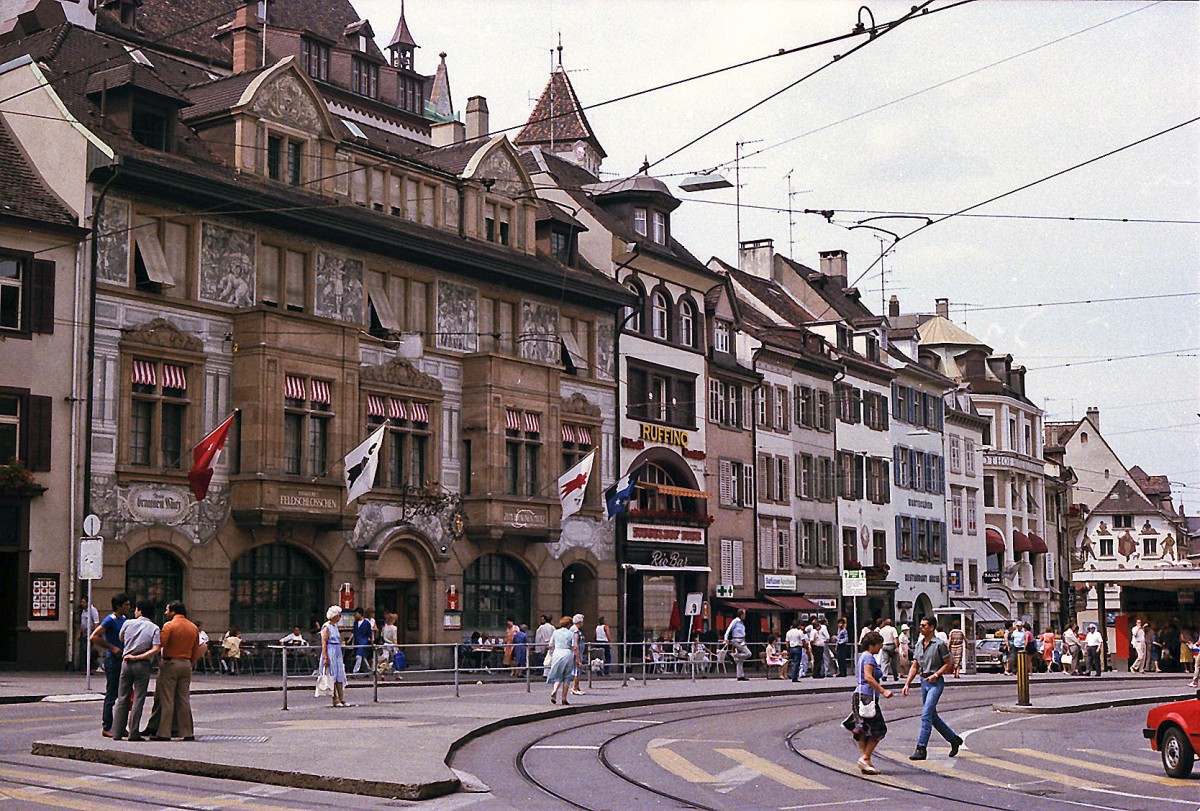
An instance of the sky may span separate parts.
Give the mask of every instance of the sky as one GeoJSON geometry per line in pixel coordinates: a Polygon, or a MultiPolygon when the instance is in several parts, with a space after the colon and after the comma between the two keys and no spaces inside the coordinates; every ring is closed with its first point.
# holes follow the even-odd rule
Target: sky
{"type": "MultiPolygon", "coordinates": [[[[687,174],[717,167],[730,181],[740,153],[741,206],[733,189],[678,194],[684,204],[672,214],[672,233],[703,261],[714,255],[736,263],[739,214],[741,240],[773,238],[776,250],[815,268],[820,250],[847,250],[851,277],[878,313],[886,297],[897,295],[903,312],[932,312],[937,297],[950,299],[952,320],[1027,370],[1027,395],[1056,422],[1082,417],[1089,406],[1100,407],[1102,432],[1126,464],[1170,477],[1176,498],[1194,515],[1200,508],[1200,298],[1200,271],[1200,122],[1189,124],[968,212],[1006,217],[953,217],[906,236],[927,222],[923,217],[872,219],[869,224],[905,238],[855,226],[880,212],[928,215],[936,220],[1200,117],[1200,4],[1063,0],[932,0],[929,10],[874,38],[851,38],[604,105],[613,98],[852,32],[861,2],[746,0],[407,0],[405,17],[418,44],[417,70],[432,74],[444,50],[457,111],[475,94],[488,98],[491,128],[514,136],[546,84],[560,36],[563,62],[582,104],[607,154],[602,170],[614,177],[636,173],[645,159],[673,187],[687,174]],[[819,68],[823,69],[681,151],[687,143],[819,68]],[[832,222],[802,209],[834,210],[832,222]]],[[[353,0],[385,47],[400,13],[396,0],[353,0]]],[[[902,18],[913,2],[869,4],[877,24],[902,18]]]]}

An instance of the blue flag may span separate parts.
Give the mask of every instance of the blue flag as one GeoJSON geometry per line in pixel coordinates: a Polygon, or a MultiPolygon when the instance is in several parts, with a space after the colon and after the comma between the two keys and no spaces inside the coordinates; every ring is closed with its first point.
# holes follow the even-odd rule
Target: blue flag
{"type": "Polygon", "coordinates": [[[607,506],[607,514],[610,519],[625,509],[642,468],[641,464],[635,468],[631,468],[624,477],[619,479],[604,492],[607,506]]]}

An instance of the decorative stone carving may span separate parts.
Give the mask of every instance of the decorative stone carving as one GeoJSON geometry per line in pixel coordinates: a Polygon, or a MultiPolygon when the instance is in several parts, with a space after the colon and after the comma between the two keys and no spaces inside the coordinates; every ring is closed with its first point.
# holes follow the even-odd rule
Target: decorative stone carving
{"type": "Polygon", "coordinates": [[[260,89],[251,106],[251,111],[261,117],[317,134],[323,130],[323,118],[310,92],[300,79],[290,72],[284,72],[260,89]]]}
{"type": "Polygon", "coordinates": [[[363,324],[364,298],[363,285],[364,263],[360,260],[318,252],[315,276],[315,314],[322,317],[337,319],[356,324],[363,324]]]}
{"type": "Polygon", "coordinates": [[[200,260],[199,298],[205,301],[237,307],[248,307],[253,305],[255,300],[255,261],[256,250],[254,233],[205,222],[202,228],[200,260]]]}
{"type": "Polygon", "coordinates": [[[108,198],[103,203],[96,234],[97,248],[96,276],[98,280],[125,285],[129,283],[129,235],[130,205],[123,200],[108,198]]]}
{"type": "Polygon", "coordinates": [[[438,291],[436,344],[440,348],[474,353],[478,348],[478,292],[476,288],[439,279],[437,286],[438,291]]]}
{"type": "Polygon", "coordinates": [[[583,549],[599,561],[615,561],[615,524],[610,520],[598,520],[590,518],[572,517],[563,522],[558,540],[547,544],[546,549],[554,560],[561,560],[571,549],[583,549]]]}
{"type": "Polygon", "coordinates": [[[455,509],[449,509],[441,514],[429,516],[418,515],[406,522],[400,505],[384,501],[360,500],[358,520],[353,530],[345,533],[346,545],[355,550],[378,549],[385,537],[400,528],[407,528],[429,539],[436,556],[443,559],[448,558],[449,548],[455,539],[452,526],[455,509]],[[447,551],[442,551],[443,545],[447,551]]]}
{"type": "Polygon", "coordinates": [[[596,356],[595,373],[598,378],[608,381],[614,381],[615,355],[614,327],[610,324],[597,324],[595,331],[595,348],[596,356]]]}
{"type": "Polygon", "coordinates": [[[540,302],[525,300],[522,304],[521,332],[519,339],[521,357],[531,360],[557,365],[561,359],[561,349],[558,336],[559,312],[558,307],[540,302]]]}
{"type": "Polygon", "coordinates": [[[194,353],[203,353],[203,341],[199,338],[182,332],[175,324],[164,318],[158,318],[130,329],[123,332],[122,343],[132,343],[194,353]]]}
{"type": "Polygon", "coordinates": [[[210,487],[206,500],[197,502],[185,486],[133,481],[128,487],[119,485],[115,476],[98,475],[92,479],[92,509],[102,520],[103,535],[107,540],[116,541],[137,529],[153,526],[165,526],[187,537],[196,545],[203,545],[213,540],[229,516],[230,490],[227,484],[215,484],[210,487]]]}
{"type": "Polygon", "coordinates": [[[497,146],[485,157],[481,161],[474,173],[474,177],[492,179],[496,181],[493,187],[494,192],[512,197],[520,196],[525,190],[525,184],[521,172],[514,163],[509,153],[501,146],[497,146]]]}
{"type": "Polygon", "coordinates": [[[601,410],[599,406],[590,402],[583,394],[576,392],[569,397],[562,399],[561,412],[565,415],[569,414],[578,415],[599,419],[601,416],[601,410]]]}
{"type": "Polygon", "coordinates": [[[386,363],[362,368],[359,375],[360,382],[371,382],[397,386],[402,388],[425,391],[440,395],[442,391],[442,383],[434,377],[420,372],[407,360],[396,358],[386,363]]]}

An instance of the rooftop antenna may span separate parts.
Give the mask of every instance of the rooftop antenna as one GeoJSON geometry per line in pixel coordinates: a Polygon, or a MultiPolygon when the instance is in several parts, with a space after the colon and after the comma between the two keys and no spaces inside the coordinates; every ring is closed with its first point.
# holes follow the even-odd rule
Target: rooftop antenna
{"type": "Polygon", "coordinates": [[[791,180],[794,169],[792,169],[783,176],[787,181],[788,191],[787,195],[789,228],[789,250],[788,257],[795,258],[793,230],[796,222],[794,218],[793,199],[796,195],[812,192],[811,189],[795,191],[792,190],[792,184],[791,180]]]}
{"type": "Polygon", "coordinates": [[[752,140],[735,142],[735,189],[736,195],[735,199],[736,217],[736,237],[739,247],[741,242],[740,200],[741,196],[740,170],[741,168],[740,159],[743,146],[755,143],[760,143],[764,139],[756,139],[752,140]]]}

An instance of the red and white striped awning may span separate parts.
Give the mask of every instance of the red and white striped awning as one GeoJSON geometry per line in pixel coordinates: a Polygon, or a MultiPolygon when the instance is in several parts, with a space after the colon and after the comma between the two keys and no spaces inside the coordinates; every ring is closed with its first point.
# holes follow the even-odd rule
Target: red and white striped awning
{"type": "Polygon", "coordinates": [[[411,420],[416,423],[429,423],[429,416],[428,407],[426,403],[412,401],[410,404],[411,420]]]}
{"type": "Polygon", "coordinates": [[[384,398],[378,395],[368,395],[367,402],[368,416],[375,417],[387,417],[384,398]]]}
{"type": "Polygon", "coordinates": [[[526,433],[536,433],[540,432],[539,416],[537,414],[530,412],[524,412],[524,429],[526,433]]]}
{"type": "Polygon", "coordinates": [[[331,403],[329,383],[321,380],[313,379],[311,382],[311,399],[313,403],[327,404],[331,403]]]}
{"type": "Polygon", "coordinates": [[[576,440],[579,445],[589,446],[593,444],[589,428],[581,426],[579,426],[574,429],[578,440],[576,440]]]}
{"type": "Polygon", "coordinates": [[[562,428],[562,443],[573,443],[577,442],[575,431],[575,427],[563,423],[562,428]]]}
{"type": "Polygon", "coordinates": [[[506,409],[505,420],[505,429],[511,431],[517,431],[521,430],[521,416],[520,412],[510,409],[506,409]]]}
{"type": "Polygon", "coordinates": [[[132,371],[132,383],[138,385],[155,386],[157,382],[157,364],[153,362],[140,360],[133,360],[132,371]]]}
{"type": "Polygon", "coordinates": [[[295,400],[306,400],[306,387],[304,378],[288,375],[285,378],[285,398],[295,400]]]}
{"type": "Polygon", "coordinates": [[[186,390],[186,373],[183,367],[164,363],[163,366],[163,387],[166,388],[180,390],[186,390]]]}
{"type": "Polygon", "coordinates": [[[387,416],[394,419],[407,420],[408,418],[407,410],[405,401],[393,398],[389,398],[388,405],[388,411],[387,416]]]}

